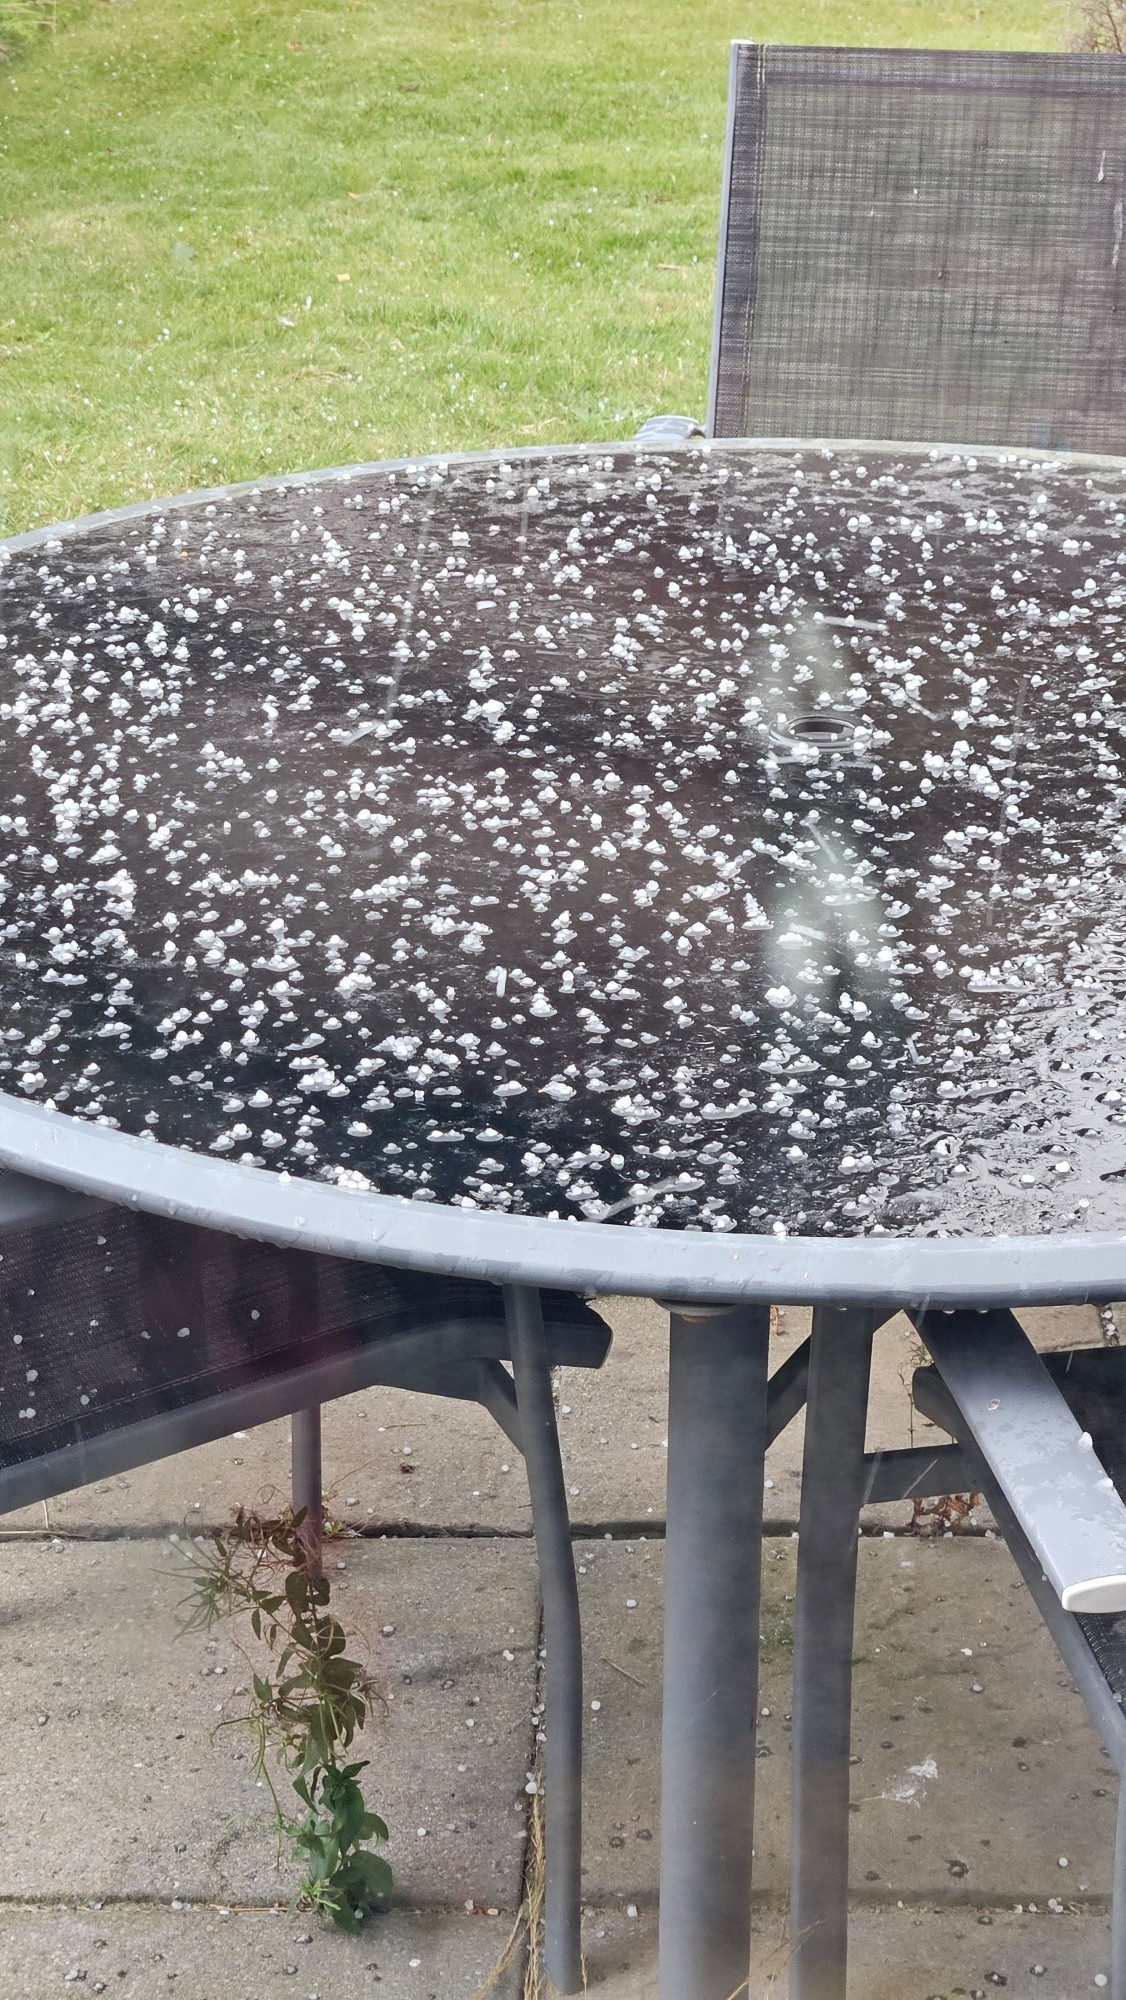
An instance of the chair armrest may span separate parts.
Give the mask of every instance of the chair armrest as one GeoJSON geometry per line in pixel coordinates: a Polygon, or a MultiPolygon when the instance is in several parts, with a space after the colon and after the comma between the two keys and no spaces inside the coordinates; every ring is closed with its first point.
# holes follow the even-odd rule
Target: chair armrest
{"type": "Polygon", "coordinates": [[[922,1382],[926,1370],[918,1371],[919,1408],[980,1454],[1065,1609],[1076,1612],[1126,1611],[1126,1505],[1034,1347],[1009,1311],[912,1313],[914,1324],[933,1357],[942,1384],[922,1382]]]}
{"type": "Polygon", "coordinates": [[[669,414],[648,419],[634,435],[634,442],[661,444],[685,442],[694,437],[706,435],[702,426],[695,418],[669,414]]]}

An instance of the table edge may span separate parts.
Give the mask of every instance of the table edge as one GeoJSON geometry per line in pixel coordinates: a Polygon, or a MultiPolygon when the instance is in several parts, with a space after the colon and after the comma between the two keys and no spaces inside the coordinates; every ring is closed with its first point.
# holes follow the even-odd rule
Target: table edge
{"type": "Polygon", "coordinates": [[[547,459],[576,458],[594,453],[633,454],[646,459],[693,453],[706,457],[714,451],[809,450],[892,452],[923,458],[968,454],[997,466],[1014,462],[1034,465],[1126,470],[1126,455],[948,441],[766,436],[760,437],[667,439],[657,442],[635,438],[417,454],[387,460],[355,462],[264,477],[206,488],[187,490],[65,520],[0,539],[0,558],[55,540],[126,521],[160,514],[178,506],[195,507],[238,497],[296,489],[373,474],[412,469],[498,464],[510,461],[537,462],[547,459]]]}
{"type": "Polygon", "coordinates": [[[808,1304],[823,1302],[940,1307],[1075,1303],[1126,1298],[1126,1231],[1060,1235],[807,1237],[667,1230],[490,1213],[289,1177],[104,1127],[0,1093],[0,1168],[122,1206],[283,1246],[329,1255],[500,1283],[523,1283],[599,1295],[653,1296],[675,1302],[808,1304]]]}

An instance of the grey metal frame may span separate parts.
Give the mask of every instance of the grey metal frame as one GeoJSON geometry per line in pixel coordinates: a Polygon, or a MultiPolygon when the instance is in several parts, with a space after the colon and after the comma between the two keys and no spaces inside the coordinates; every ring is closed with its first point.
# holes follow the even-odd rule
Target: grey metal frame
{"type": "Polygon", "coordinates": [[[865,1492],[864,1438],[873,1336],[881,1314],[822,1306],[814,1312],[810,1355],[794,1627],[790,1940],[791,1944],[790,2000],[824,2000],[833,1990],[834,1967],[846,1960],[852,1650],[859,1514],[865,1492]]]}
{"type": "Polygon", "coordinates": [[[316,1575],[323,1574],[323,1531],[322,1428],[320,1403],[293,1412],[291,1436],[291,1500],[294,1512],[302,1517],[301,1532],[310,1573],[316,1575]]]}
{"type": "MultiPolygon", "coordinates": [[[[766,1381],[763,1309],[674,1311],[671,1324],[660,1926],[660,2000],[729,2000],[747,1981],[763,1452],[805,1405],[806,1419],[795,1614],[792,1764],[793,1811],[790,1880],[790,2000],[845,2000],[847,1981],[850,1729],[857,1552],[861,1509],[869,1503],[983,1490],[1124,1780],[1119,1813],[1111,1942],[1111,2000],[1126,2000],[1126,1717],[1114,1701],[1075,1615],[1065,1610],[973,1441],[874,1453],[864,1449],[872,1339],[888,1308],[816,1305],[811,1336],[766,1381]]],[[[950,1400],[922,1405],[946,1430],[960,1430],[950,1400]]],[[[919,1330],[939,1346],[934,1317],[918,1312],[919,1330]]],[[[1059,1360],[1051,1356],[1045,1373],[1053,1399],[1059,1360]]]]}
{"type": "Polygon", "coordinates": [[[634,435],[634,441],[640,445],[658,449],[667,444],[681,444],[705,434],[703,428],[695,418],[674,414],[666,414],[647,419],[634,435]]]}
{"type": "Polygon", "coordinates": [[[719,354],[723,315],[726,258],[725,254],[729,219],[734,141],[737,118],[737,82],[740,44],[732,41],[729,53],[728,84],[716,269],[717,273],[710,350],[705,431],[709,438],[716,437],[716,419],[719,377],[719,354]]]}
{"type": "Polygon", "coordinates": [[[673,1311],[670,1326],[668,1498],[666,1540],[659,1937],[661,2000],[729,2000],[746,1982],[750,1951],[750,1907],[757,1700],[764,1453],[767,1439],[768,1307],[752,1305],[719,1312],[673,1311]]]}
{"type": "Polygon", "coordinates": [[[549,1710],[544,1759],[547,1826],[545,1850],[544,1954],[547,1971],[561,1993],[578,1993],[584,1985],[580,1936],[583,1685],[581,1622],[566,1495],[540,1299],[535,1287],[509,1286],[504,1289],[505,1312],[511,1336],[514,1378],[530,1492],[542,1590],[549,1710]]]}

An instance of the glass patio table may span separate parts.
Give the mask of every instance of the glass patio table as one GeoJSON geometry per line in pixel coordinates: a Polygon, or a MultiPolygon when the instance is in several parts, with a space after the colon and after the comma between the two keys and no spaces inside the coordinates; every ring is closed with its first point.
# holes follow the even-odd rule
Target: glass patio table
{"type": "MultiPolygon", "coordinates": [[[[852,1365],[877,1317],[903,1305],[1014,1305],[1126,1295],[1124,468],[1116,461],[935,447],[769,442],[543,450],[351,468],[186,496],[15,539],[0,550],[0,1163],[40,1179],[285,1245],[515,1285],[651,1295],[672,1307],[661,1890],[663,2000],[724,2000],[746,1976],[769,1304],[814,1303],[839,1359],[838,1426],[862,1437],[866,1371],[852,1365]]],[[[795,1746],[796,1784],[834,1760],[812,1722],[795,1746]]],[[[832,1485],[809,1502],[811,1542],[832,1485]]]]}

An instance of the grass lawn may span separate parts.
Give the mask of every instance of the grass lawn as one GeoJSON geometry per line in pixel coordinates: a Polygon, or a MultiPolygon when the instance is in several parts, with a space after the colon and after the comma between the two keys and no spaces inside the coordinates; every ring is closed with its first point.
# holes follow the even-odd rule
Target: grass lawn
{"type": "MultiPolygon", "coordinates": [[[[117,0],[58,0],[58,33],[33,35],[0,72],[0,533],[182,488],[301,467],[435,449],[628,435],[647,414],[703,408],[729,39],[1052,49],[1066,45],[1064,0],[761,0],[442,0],[117,0]]],[[[28,23],[39,0],[0,0],[0,21],[28,23]]]]}

